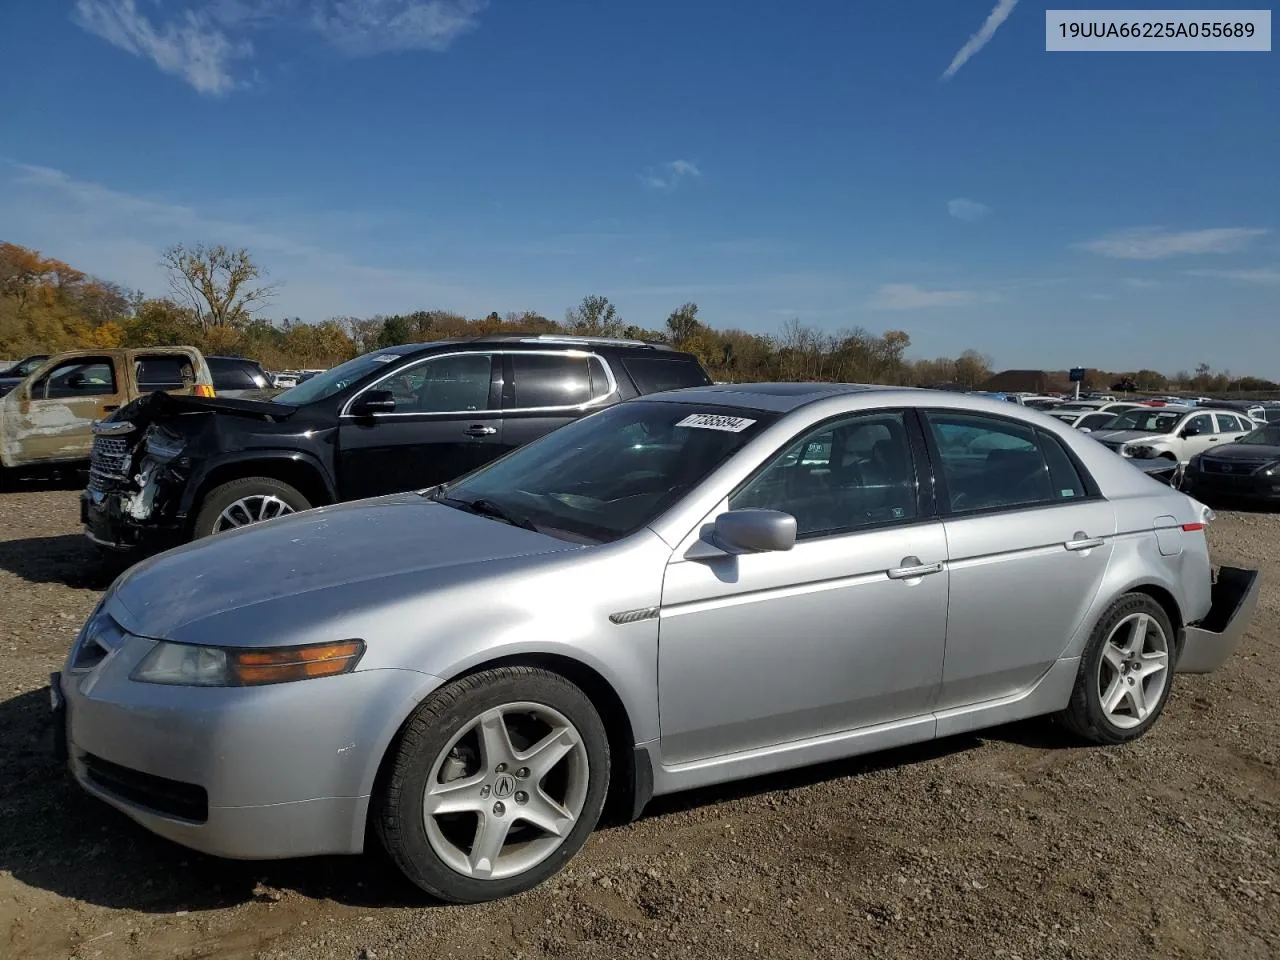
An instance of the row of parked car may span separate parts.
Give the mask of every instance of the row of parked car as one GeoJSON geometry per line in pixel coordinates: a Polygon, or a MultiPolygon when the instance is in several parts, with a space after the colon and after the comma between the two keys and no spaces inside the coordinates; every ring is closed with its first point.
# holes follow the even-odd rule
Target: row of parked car
{"type": "MultiPolygon", "coordinates": [[[[193,347],[87,351],[23,360],[10,395],[0,401],[0,480],[5,472],[33,465],[89,466],[89,480],[81,500],[81,518],[88,536],[103,549],[146,553],[310,507],[447,482],[573,419],[629,397],[712,382],[695,357],[662,345],[603,339],[544,336],[496,338],[402,346],[371,353],[314,375],[283,393],[258,362],[239,357],[205,357],[193,347]]],[[[1195,485],[1201,492],[1280,500],[1280,481],[1273,472],[1280,452],[1274,430],[1255,430],[1266,415],[1280,418],[1280,407],[1220,401],[1212,406],[1175,405],[1164,398],[1119,401],[1105,395],[1083,400],[988,394],[1047,412],[1168,482],[1195,485]]]]}

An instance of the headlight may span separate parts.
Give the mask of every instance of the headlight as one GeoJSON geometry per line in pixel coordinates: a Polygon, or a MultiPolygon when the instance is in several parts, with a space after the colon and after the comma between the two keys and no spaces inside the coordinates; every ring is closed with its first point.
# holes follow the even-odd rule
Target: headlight
{"type": "Polygon", "coordinates": [[[148,456],[158,461],[166,463],[178,457],[186,447],[186,439],[162,430],[151,429],[146,436],[145,449],[148,456]]]}
{"type": "Polygon", "coordinates": [[[264,649],[225,648],[161,641],[145,656],[132,673],[131,679],[140,682],[175,685],[225,687],[269,684],[344,674],[353,670],[366,648],[361,639],[337,642],[264,649]]]}

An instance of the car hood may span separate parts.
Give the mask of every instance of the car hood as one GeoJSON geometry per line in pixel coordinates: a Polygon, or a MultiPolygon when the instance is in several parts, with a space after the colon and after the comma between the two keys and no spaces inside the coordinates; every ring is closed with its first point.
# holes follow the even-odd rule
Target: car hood
{"type": "Polygon", "coordinates": [[[263,637],[284,638],[304,612],[308,621],[321,621],[331,608],[335,617],[367,604],[375,606],[494,572],[506,571],[523,558],[588,549],[584,546],[458,510],[409,493],[318,508],[199,540],[144,561],[123,575],[111,591],[109,611],[128,632],[147,637],[211,642],[200,626],[234,610],[240,623],[252,607],[253,635],[220,635],[214,642],[229,646],[261,644],[263,637]]]}
{"type": "Polygon", "coordinates": [[[137,399],[115,411],[104,419],[105,422],[128,421],[141,424],[170,413],[199,412],[211,412],[237,415],[262,420],[276,421],[290,418],[298,412],[299,407],[265,400],[234,397],[204,397],[154,392],[137,399]]]}
{"type": "Polygon", "coordinates": [[[1203,455],[1203,459],[1222,460],[1241,460],[1245,461],[1280,460],[1280,446],[1276,445],[1231,443],[1217,447],[1203,455]]]}
{"type": "Polygon", "coordinates": [[[1104,443],[1117,445],[1132,442],[1142,442],[1153,443],[1165,439],[1167,435],[1135,430],[1098,430],[1088,435],[1104,443]]]}

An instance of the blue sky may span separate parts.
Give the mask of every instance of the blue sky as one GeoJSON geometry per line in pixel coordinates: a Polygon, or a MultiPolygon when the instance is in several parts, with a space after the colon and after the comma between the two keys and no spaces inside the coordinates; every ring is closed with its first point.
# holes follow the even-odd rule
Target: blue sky
{"type": "Polygon", "coordinates": [[[1044,5],[1006,0],[644,0],[47,0],[1,4],[0,238],[33,246],[117,282],[162,294],[159,250],[176,241],[248,246],[282,286],[269,315],[307,318],[446,307],[474,315],[532,308],[555,318],[588,292],[609,295],[626,321],[657,328],[679,303],[696,300],[707,323],[769,333],[793,316],[820,328],[906,329],[915,356],[952,355],[973,346],[1002,366],[1190,369],[1200,362],[1280,379],[1280,64],[1275,53],[1046,54],[1044,5]]]}

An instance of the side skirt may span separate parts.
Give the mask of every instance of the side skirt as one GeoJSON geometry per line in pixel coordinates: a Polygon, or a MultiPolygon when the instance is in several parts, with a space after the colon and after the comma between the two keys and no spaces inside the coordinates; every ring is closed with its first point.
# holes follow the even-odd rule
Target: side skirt
{"type": "MultiPolygon", "coordinates": [[[[1058,660],[1029,689],[1011,696],[875,726],[757,748],[728,755],[669,765],[661,763],[660,741],[650,741],[636,746],[636,768],[648,766],[653,772],[652,795],[656,796],[865,754],[986,728],[1061,710],[1067,703],[1079,669],[1079,657],[1058,660]]],[[[636,816],[648,798],[637,798],[636,816]]]]}

